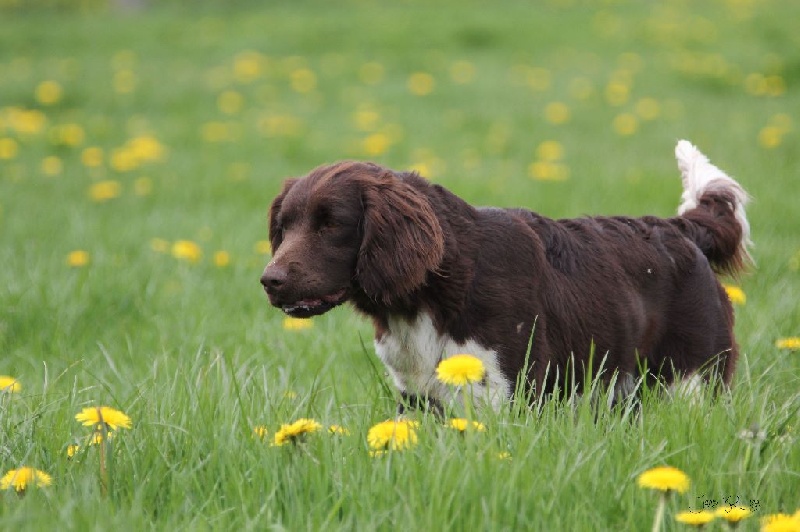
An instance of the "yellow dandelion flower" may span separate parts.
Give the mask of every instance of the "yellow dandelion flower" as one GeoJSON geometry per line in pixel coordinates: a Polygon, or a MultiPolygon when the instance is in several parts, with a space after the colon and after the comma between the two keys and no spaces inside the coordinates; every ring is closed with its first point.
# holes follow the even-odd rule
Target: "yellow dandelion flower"
{"type": "Polygon", "coordinates": [[[476,73],[475,65],[465,60],[460,60],[453,63],[450,67],[449,71],[451,79],[458,84],[468,84],[474,80],[476,73]]]}
{"type": "Polygon", "coordinates": [[[536,154],[539,159],[548,162],[553,162],[561,160],[564,156],[564,147],[560,142],[553,140],[548,140],[539,144],[536,149],[536,154]]]}
{"type": "Polygon", "coordinates": [[[638,477],[637,482],[640,487],[658,490],[664,492],[676,491],[683,494],[690,487],[690,479],[685,473],[678,469],[670,466],[663,466],[650,469],[644,472],[638,477]]]}
{"type": "Polygon", "coordinates": [[[274,436],[273,446],[281,446],[290,443],[296,443],[307,434],[313,433],[319,431],[322,427],[319,423],[312,419],[305,418],[301,418],[290,424],[283,424],[274,436]]]}
{"type": "Polygon", "coordinates": [[[12,377],[8,376],[0,375],[0,393],[15,393],[20,392],[22,387],[18,380],[12,377]]]}
{"type": "Polygon", "coordinates": [[[313,327],[313,321],[309,318],[305,318],[285,317],[282,325],[284,330],[291,331],[307,330],[313,327]]]}
{"type": "Polygon", "coordinates": [[[241,93],[233,90],[228,90],[221,92],[217,99],[217,106],[222,113],[229,115],[234,115],[240,113],[244,105],[244,99],[241,93]]]}
{"type": "Polygon", "coordinates": [[[512,460],[512,456],[509,451],[504,451],[497,454],[497,459],[505,461],[510,461],[512,460]]]}
{"type": "Polygon", "coordinates": [[[775,344],[776,348],[780,349],[793,350],[800,350],[800,337],[788,337],[776,340],[775,344]]]}
{"type": "Polygon", "coordinates": [[[96,202],[104,202],[118,197],[121,193],[121,186],[119,182],[114,180],[103,180],[91,185],[88,192],[91,199],[96,202]]]}
{"type": "Polygon", "coordinates": [[[265,439],[268,434],[268,430],[266,426],[262,425],[258,425],[253,428],[253,432],[254,436],[262,440],[265,439]]]}
{"type": "Polygon", "coordinates": [[[375,133],[370,135],[363,140],[362,146],[363,150],[367,156],[373,157],[382,155],[386,152],[390,145],[389,137],[383,133],[375,133]]]}
{"type": "Polygon", "coordinates": [[[116,72],[113,77],[113,86],[115,91],[120,94],[127,94],[131,93],[135,90],[137,82],[136,74],[131,70],[127,69],[123,69],[116,72]]]}
{"type": "Polygon", "coordinates": [[[202,256],[202,250],[199,245],[192,241],[186,240],[179,240],[172,244],[171,253],[176,259],[183,260],[193,263],[199,262],[202,256]]]}
{"type": "Polygon", "coordinates": [[[46,156],[42,161],[41,166],[41,170],[43,174],[50,177],[54,177],[60,175],[63,170],[63,165],[62,161],[59,157],[55,156],[46,156]]]}
{"type": "Polygon", "coordinates": [[[307,68],[300,68],[290,72],[290,84],[293,90],[302,94],[306,94],[315,90],[317,85],[317,77],[314,72],[307,68]]]}
{"type": "Polygon", "coordinates": [[[612,127],[615,132],[621,136],[629,136],[635,134],[638,129],[638,120],[636,116],[630,113],[621,113],[614,118],[612,122],[612,127]]]}
{"type": "Polygon", "coordinates": [[[262,76],[264,68],[267,62],[267,58],[259,53],[251,50],[247,50],[237,54],[234,60],[233,70],[234,76],[239,83],[248,83],[254,81],[262,76]]]}
{"type": "Polygon", "coordinates": [[[38,84],[35,90],[35,97],[38,102],[43,105],[53,105],[62,100],[63,90],[59,82],[48,80],[38,84]]]}
{"type": "Polygon", "coordinates": [[[607,102],[611,105],[617,107],[621,106],[627,102],[629,98],[630,88],[627,84],[617,81],[613,81],[608,84],[605,89],[605,97],[607,102]]]}
{"type": "Polygon", "coordinates": [[[800,532],[800,517],[798,514],[790,515],[780,513],[766,516],[761,519],[761,532],[800,532]]]}
{"type": "Polygon", "coordinates": [[[651,121],[659,117],[661,112],[661,107],[658,101],[654,98],[646,97],[637,101],[635,108],[636,113],[642,120],[651,121]]]}
{"type": "Polygon", "coordinates": [[[462,386],[466,384],[480,381],[485,376],[485,368],[483,362],[478,358],[468,354],[457,354],[441,361],[436,370],[438,379],[443,383],[458,386],[462,386]]]}
{"type": "Polygon", "coordinates": [[[228,266],[230,263],[230,256],[228,252],[223,250],[215,252],[213,259],[215,266],[222,268],[228,266]]]}
{"type": "Polygon", "coordinates": [[[80,445],[76,444],[71,444],[69,445],[68,445],[66,450],[67,458],[71,460],[80,449],[80,445]]]}
{"type": "Polygon", "coordinates": [[[67,255],[66,262],[68,266],[73,267],[82,267],[88,265],[90,261],[89,253],[84,250],[74,250],[67,255]]]}
{"type": "Polygon", "coordinates": [[[85,407],[80,413],[76,414],[75,419],[80,422],[85,426],[96,426],[103,423],[112,429],[122,428],[131,429],[131,421],[130,417],[118,410],[105,406],[100,407],[85,407]]]}
{"type": "Polygon", "coordinates": [[[271,247],[271,243],[267,240],[262,240],[255,243],[254,249],[257,254],[266,255],[271,254],[272,250],[271,247]]]}
{"type": "Polygon", "coordinates": [[[734,506],[723,507],[716,510],[716,515],[721,518],[730,523],[737,523],[752,515],[752,510],[749,508],[734,506]]]}
{"type": "Polygon", "coordinates": [[[81,161],[84,166],[92,168],[98,167],[103,164],[104,154],[102,149],[98,147],[87,147],[82,151],[81,156],[81,161]]]}
{"type": "Polygon", "coordinates": [[[417,422],[402,419],[400,420],[389,420],[376,424],[369,429],[367,436],[367,441],[371,449],[377,451],[389,449],[395,451],[406,449],[416,444],[418,440],[415,428],[419,425],[417,422]]]}
{"type": "Polygon", "coordinates": [[[6,137],[4,138],[0,138],[0,160],[9,160],[13,159],[17,156],[18,150],[18,144],[15,140],[11,138],[6,137]]]}
{"type": "Polygon", "coordinates": [[[350,431],[346,428],[339,425],[332,425],[328,427],[328,432],[333,435],[342,436],[346,436],[350,435],[350,431]]]}
{"type": "Polygon", "coordinates": [[[432,75],[424,72],[415,72],[408,77],[407,84],[408,91],[417,96],[426,96],[433,92],[435,85],[435,81],[432,75]]]}
{"type": "Polygon", "coordinates": [[[0,480],[0,490],[7,490],[13,487],[17,493],[21,493],[25,492],[28,486],[34,484],[38,487],[45,487],[52,484],[52,477],[45,472],[29,467],[20,467],[22,468],[9,470],[0,480]]]}
{"type": "Polygon", "coordinates": [[[733,304],[742,305],[746,304],[746,295],[740,287],[727,284],[723,286],[727,295],[729,299],[733,304]]]}
{"type": "Polygon", "coordinates": [[[675,515],[675,520],[680,523],[692,526],[701,527],[716,519],[716,513],[708,511],[700,511],[696,512],[688,511],[684,511],[675,515]]]}
{"type": "Polygon", "coordinates": [[[140,162],[150,162],[162,160],[166,154],[166,149],[160,141],[151,135],[142,135],[129,140],[126,144],[125,149],[135,161],[137,165],[140,162]]]}
{"type": "Polygon", "coordinates": [[[571,116],[570,108],[563,102],[552,102],[547,104],[544,110],[545,119],[550,123],[556,125],[560,125],[568,122],[571,116]]]}
{"type": "Polygon", "coordinates": [[[782,143],[783,133],[779,127],[775,126],[765,126],[759,131],[758,140],[759,145],[766,149],[773,149],[777,147],[782,143]]]}
{"type": "Polygon", "coordinates": [[[81,145],[85,139],[85,133],[83,128],[78,124],[71,123],[67,124],[64,124],[60,126],[54,131],[57,142],[63,145],[75,147],[81,145]]]}
{"type": "Polygon", "coordinates": [[[466,419],[462,418],[455,418],[449,420],[447,426],[460,432],[472,431],[483,432],[486,430],[484,425],[482,423],[475,421],[470,421],[466,419]]]}

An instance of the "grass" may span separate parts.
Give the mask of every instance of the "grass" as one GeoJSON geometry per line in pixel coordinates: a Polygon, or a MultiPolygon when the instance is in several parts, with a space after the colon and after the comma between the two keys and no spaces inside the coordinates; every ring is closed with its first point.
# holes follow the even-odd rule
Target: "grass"
{"type": "Polygon", "coordinates": [[[800,335],[797,182],[800,61],[797,6],[783,2],[611,2],[598,8],[557,0],[534,7],[515,1],[487,7],[472,2],[396,4],[303,2],[223,9],[210,2],[191,10],[172,3],[138,12],[18,7],[5,0],[0,25],[0,373],[20,379],[22,392],[0,397],[0,472],[30,464],[53,475],[53,485],[18,498],[8,491],[0,496],[0,525],[5,529],[391,529],[636,530],[650,528],[657,498],[635,486],[640,472],[663,463],[682,468],[693,480],[689,492],[672,498],[667,514],[704,505],[758,501],[756,516],[797,510],[800,458],[798,441],[799,353],[775,348],[776,339],[800,335]],[[748,302],[737,307],[737,330],[742,356],[731,395],[695,401],[646,393],[640,415],[594,414],[588,401],[480,414],[487,432],[460,436],[422,415],[417,446],[385,457],[370,458],[365,437],[370,426],[393,415],[395,401],[372,354],[370,324],[344,307],[314,320],[311,330],[286,330],[281,313],[269,307],[257,281],[265,261],[266,211],[283,178],[341,158],[371,159],[397,169],[414,167],[475,204],[525,206],[556,218],[589,214],[672,214],[681,192],[672,150],[678,138],[690,138],[756,198],[749,209],[758,268],[740,281],[748,302]],[[116,435],[110,493],[101,495],[96,447],[85,447],[70,461],[65,447],[87,436],[73,416],[87,405],[110,405],[132,416],[133,428],[116,435]],[[350,435],[312,434],[302,446],[270,447],[269,442],[280,425],[301,417],[346,427],[350,435]],[[125,165],[114,152],[142,135],[155,138],[165,153],[125,165]],[[196,261],[177,259],[170,251],[179,239],[193,242],[202,254],[196,261]],[[120,189],[118,197],[93,201],[90,187],[110,180],[120,189]],[[44,104],[36,89],[47,79],[59,84],[61,97],[44,104]],[[543,161],[536,149],[545,141],[557,141],[564,155],[543,161]],[[66,259],[75,249],[88,252],[89,264],[71,268],[66,259]],[[739,435],[751,426],[766,431],[764,442],[750,442],[739,435]],[[102,164],[87,167],[85,149],[101,148],[102,164]],[[423,73],[421,87],[416,95],[408,86],[414,73],[423,73]],[[266,442],[252,436],[256,424],[269,427],[266,442]],[[553,102],[565,104],[568,116],[553,111],[553,102]],[[221,250],[230,258],[223,267],[214,258],[221,250]]]}

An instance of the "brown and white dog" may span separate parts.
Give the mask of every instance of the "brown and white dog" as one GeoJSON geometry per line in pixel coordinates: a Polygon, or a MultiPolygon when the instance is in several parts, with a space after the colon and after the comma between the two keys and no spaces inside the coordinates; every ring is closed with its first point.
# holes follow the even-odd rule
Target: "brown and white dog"
{"type": "Polygon", "coordinates": [[[444,188],[413,173],[399,173],[368,162],[342,162],[317,168],[303,178],[289,179],[271,205],[269,234],[274,255],[260,278],[272,304],[291,316],[306,317],[322,314],[347,300],[374,322],[376,351],[404,398],[448,403],[456,392],[438,382],[434,369],[444,357],[467,352],[483,360],[487,376],[472,393],[496,406],[510,398],[518,381],[532,386],[537,395],[564,388],[567,378],[580,389],[593,360],[595,371],[604,359],[604,382],[614,381],[624,394],[640,376],[670,384],[716,374],[729,385],[737,361],[732,305],[714,273],[738,273],[748,260],[749,226],[743,209],[748,196],[739,184],[716,167],[688,141],[680,141],[675,150],[684,186],[678,217],[595,217],[555,220],[524,209],[474,208],[444,188]]]}

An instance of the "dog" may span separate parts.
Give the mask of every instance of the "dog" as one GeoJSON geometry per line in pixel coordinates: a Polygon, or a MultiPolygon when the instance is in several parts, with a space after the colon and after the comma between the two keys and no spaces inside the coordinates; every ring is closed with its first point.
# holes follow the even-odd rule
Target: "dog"
{"type": "Polygon", "coordinates": [[[288,179],[269,209],[269,236],[274,254],[259,279],[272,305],[291,316],[303,318],[322,314],[346,302],[374,321],[375,349],[407,405],[450,403],[460,392],[436,380],[436,368],[441,359],[464,352],[482,360],[486,376],[472,387],[472,395],[497,408],[512,397],[519,384],[539,395],[563,391],[569,382],[580,389],[597,376],[625,395],[643,379],[673,385],[703,379],[730,385],[738,355],[731,302],[715,274],[739,274],[749,263],[750,230],[744,209],[749,197],[739,184],[714,165],[690,142],[683,140],[676,145],[676,156],[684,187],[677,217],[599,217],[554,220],[522,208],[477,208],[413,172],[396,172],[369,162],[348,161],[318,167],[303,178],[288,179]]]}

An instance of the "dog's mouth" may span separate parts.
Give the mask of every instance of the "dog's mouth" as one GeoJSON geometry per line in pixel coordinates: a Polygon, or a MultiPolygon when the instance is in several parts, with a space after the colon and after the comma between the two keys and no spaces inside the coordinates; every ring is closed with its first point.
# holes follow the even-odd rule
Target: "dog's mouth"
{"type": "Polygon", "coordinates": [[[311,298],[305,299],[289,304],[285,304],[281,306],[282,311],[290,316],[300,318],[306,318],[322,314],[343,303],[347,300],[347,288],[343,288],[333,293],[317,298],[311,298]]]}

